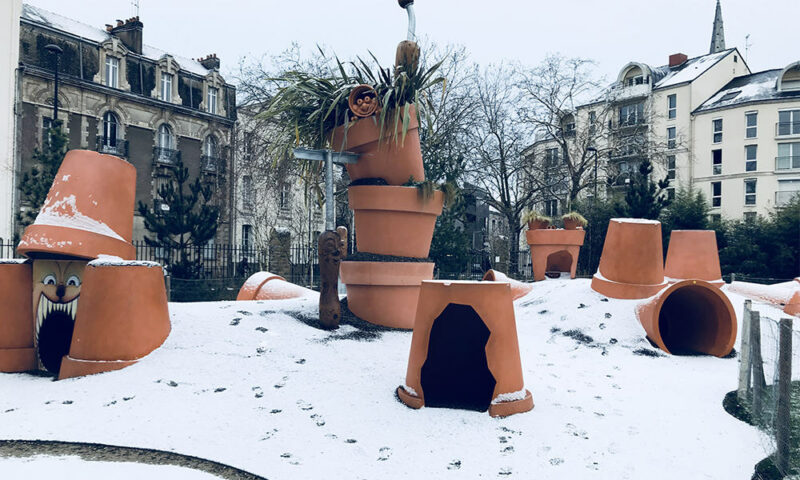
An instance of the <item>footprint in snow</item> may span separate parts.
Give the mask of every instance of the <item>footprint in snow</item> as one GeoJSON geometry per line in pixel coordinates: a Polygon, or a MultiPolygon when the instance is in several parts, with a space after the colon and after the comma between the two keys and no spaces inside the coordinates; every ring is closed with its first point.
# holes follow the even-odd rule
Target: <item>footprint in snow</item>
{"type": "Polygon", "coordinates": [[[214,393],[220,393],[226,391],[227,388],[223,387],[219,387],[214,390],[214,393]]]}
{"type": "Polygon", "coordinates": [[[254,393],[255,398],[262,398],[263,396],[263,391],[261,387],[259,386],[255,386],[251,388],[254,393]]]}
{"type": "Polygon", "coordinates": [[[582,303],[581,302],[577,308],[580,309],[587,308],[587,305],[586,305],[582,303]]]}
{"type": "Polygon", "coordinates": [[[509,476],[512,474],[512,470],[509,468],[502,468],[498,473],[499,476],[509,476]]]}
{"type": "Polygon", "coordinates": [[[353,444],[357,443],[357,440],[355,439],[349,438],[344,441],[349,444],[353,444]]]}
{"type": "Polygon", "coordinates": [[[326,422],[324,420],[320,415],[316,414],[313,414],[309,417],[316,422],[314,423],[319,427],[324,426],[326,422]]]}
{"type": "Polygon", "coordinates": [[[269,330],[265,327],[259,326],[260,327],[256,327],[255,330],[260,332],[263,333],[267,332],[269,330]]]}
{"type": "Polygon", "coordinates": [[[507,455],[513,453],[514,453],[514,447],[510,445],[508,446],[507,446],[501,450],[501,454],[507,455]]]}
{"type": "Polygon", "coordinates": [[[3,412],[5,413],[10,413],[16,410],[16,408],[10,408],[12,409],[8,409],[3,412]]]}
{"type": "Polygon", "coordinates": [[[241,318],[234,318],[230,323],[229,325],[232,326],[238,326],[241,320],[241,318]]]}
{"type": "Polygon", "coordinates": [[[241,311],[237,311],[237,313],[247,316],[253,315],[252,314],[252,313],[247,311],[239,310],[241,311]]]}
{"type": "Polygon", "coordinates": [[[564,461],[563,459],[558,457],[554,457],[554,458],[549,459],[549,463],[554,466],[556,466],[560,465],[564,463],[564,461]]]}
{"type": "Polygon", "coordinates": [[[610,313],[605,313],[604,315],[606,319],[608,319],[612,318],[612,314],[610,313]]]}
{"type": "Polygon", "coordinates": [[[501,437],[498,437],[500,443],[503,444],[508,443],[508,437],[504,436],[499,436],[501,437]]]}
{"type": "Polygon", "coordinates": [[[306,363],[306,359],[302,358],[298,360],[294,363],[302,365],[306,363]]]}
{"type": "Polygon", "coordinates": [[[271,414],[275,414],[280,413],[283,411],[279,409],[274,409],[270,411],[271,414]]]}
{"type": "Polygon", "coordinates": [[[70,405],[74,403],[72,400],[66,400],[61,403],[65,405],[70,405]]]}
{"type": "Polygon", "coordinates": [[[309,411],[313,409],[314,408],[311,404],[306,402],[301,399],[297,401],[297,404],[300,409],[304,411],[309,411]]]}
{"type": "Polygon", "coordinates": [[[385,461],[389,459],[391,455],[391,449],[388,447],[381,447],[379,450],[379,456],[377,460],[380,461],[385,461]]]}
{"type": "Polygon", "coordinates": [[[281,381],[274,385],[274,388],[279,389],[284,387],[288,378],[289,377],[283,377],[281,381]]]}
{"type": "Polygon", "coordinates": [[[271,439],[278,431],[278,429],[272,429],[274,430],[265,433],[264,437],[261,438],[262,441],[265,440],[271,439]]]}
{"type": "Polygon", "coordinates": [[[450,462],[447,467],[448,470],[457,470],[461,468],[462,462],[459,460],[455,460],[451,462],[450,462]]]}
{"type": "Polygon", "coordinates": [[[114,400],[108,403],[104,404],[104,407],[106,407],[114,405],[117,403],[117,400],[114,400]]]}

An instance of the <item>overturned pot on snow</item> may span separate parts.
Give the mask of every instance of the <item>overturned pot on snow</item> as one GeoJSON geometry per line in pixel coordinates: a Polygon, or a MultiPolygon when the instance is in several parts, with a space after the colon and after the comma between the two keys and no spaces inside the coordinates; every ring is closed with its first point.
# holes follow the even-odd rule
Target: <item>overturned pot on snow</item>
{"type": "Polygon", "coordinates": [[[484,275],[482,281],[503,282],[509,283],[511,291],[512,300],[516,300],[528,294],[533,288],[532,284],[523,282],[510,278],[503,273],[495,270],[489,269],[484,275]]]}
{"type": "Polygon", "coordinates": [[[279,300],[296,298],[318,294],[317,292],[286,281],[283,277],[264,271],[260,271],[250,276],[239,290],[236,300],[239,301],[262,300],[279,300]]]}
{"type": "Polygon", "coordinates": [[[617,218],[610,220],[597,273],[593,277],[591,284],[592,289],[610,298],[623,299],[642,299],[652,296],[667,286],[664,276],[661,225],[659,221],[642,219],[617,218]]]}
{"type": "Polygon", "coordinates": [[[159,264],[151,262],[132,262],[96,260],[88,264],[84,272],[79,306],[77,310],[69,354],[63,358],[59,373],[59,379],[81,376],[121,369],[134,363],[161,346],[169,334],[171,329],[162,269],[159,264]]]}
{"type": "Polygon", "coordinates": [[[348,188],[349,208],[353,210],[357,247],[358,251],[384,255],[423,258],[428,256],[437,216],[441,214],[443,205],[443,192],[436,190],[430,198],[423,198],[419,190],[415,187],[385,186],[353,186],[348,188]]]}
{"type": "Polygon", "coordinates": [[[664,351],[671,354],[700,353],[722,357],[730,353],[735,343],[737,332],[737,322],[734,309],[726,295],[718,288],[711,283],[700,280],[684,280],[671,285],[650,299],[637,306],[636,313],[649,338],[664,351]]]}
{"type": "Polygon", "coordinates": [[[529,229],[526,233],[526,239],[531,251],[531,257],[534,280],[539,281],[544,280],[547,272],[562,272],[569,273],[571,278],[575,278],[580,247],[583,245],[586,231],[579,229],[568,230],[564,229],[529,229]]]}
{"type": "Polygon", "coordinates": [[[32,275],[32,267],[29,261],[10,260],[0,260],[0,303],[3,307],[3,313],[0,317],[0,372],[21,372],[36,369],[36,355],[34,345],[34,327],[31,297],[32,275]]]}
{"type": "Polygon", "coordinates": [[[340,265],[340,276],[342,283],[346,284],[348,309],[358,317],[371,323],[388,327],[409,329],[413,328],[421,281],[432,278],[434,264],[429,262],[383,262],[361,261],[342,261],[340,265]]]}
{"type": "Polygon", "coordinates": [[[797,290],[785,305],[783,311],[790,315],[796,316],[800,316],[800,290],[797,290]]]}
{"type": "Polygon", "coordinates": [[[408,123],[405,139],[402,134],[402,126],[405,120],[401,113],[398,123],[395,123],[395,112],[387,112],[383,136],[380,131],[380,119],[375,115],[360,119],[348,126],[346,133],[344,125],[334,129],[331,146],[334,150],[354,152],[360,155],[357,163],[345,166],[352,181],[367,178],[381,178],[387,181],[389,185],[402,185],[412,177],[417,181],[425,180],[421,151],[416,108],[411,104],[408,114],[408,123]]]}
{"type": "Polygon", "coordinates": [[[411,408],[432,407],[457,408],[488,412],[492,417],[502,417],[531,410],[534,405],[531,393],[525,389],[520,358],[516,326],[509,284],[498,282],[450,281],[424,281],[421,288],[414,327],[405,385],[397,388],[396,392],[401,401],[411,408]]]}
{"type": "Polygon", "coordinates": [[[671,231],[664,271],[665,275],[671,283],[686,279],[697,279],[706,281],[718,287],[724,285],[721,274],[716,237],[716,233],[712,230],[675,230],[671,231]]]}

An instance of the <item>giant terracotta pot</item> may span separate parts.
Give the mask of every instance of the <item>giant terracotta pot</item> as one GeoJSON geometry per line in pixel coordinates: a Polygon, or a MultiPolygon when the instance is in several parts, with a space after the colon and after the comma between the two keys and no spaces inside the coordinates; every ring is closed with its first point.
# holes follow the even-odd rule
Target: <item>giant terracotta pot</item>
{"type": "Polygon", "coordinates": [[[649,338],[667,353],[691,353],[698,352],[721,357],[730,353],[735,343],[737,332],[736,316],[732,305],[726,295],[717,287],[708,282],[700,280],[685,280],[676,283],[637,307],[636,313],[649,338]]]}
{"type": "Polygon", "coordinates": [[[784,310],[783,308],[784,313],[795,316],[800,316],[800,290],[797,290],[785,305],[784,310]]]}
{"type": "Polygon", "coordinates": [[[722,279],[715,232],[711,230],[674,230],[671,232],[664,271],[666,276],[670,282],[686,279],[698,279],[706,281],[718,287],[725,285],[722,279]]]}
{"type": "Polygon", "coordinates": [[[240,289],[237,296],[237,301],[261,300],[277,300],[297,298],[305,296],[316,295],[317,292],[286,281],[283,277],[264,271],[260,271],[255,273],[248,278],[240,289]]]}
{"type": "Polygon", "coordinates": [[[507,276],[503,273],[495,270],[489,269],[483,276],[482,281],[503,282],[509,283],[511,290],[512,300],[516,300],[528,294],[533,288],[533,284],[518,281],[507,276]]]}
{"type": "Polygon", "coordinates": [[[116,370],[132,364],[157,348],[165,341],[171,329],[162,269],[158,264],[150,262],[111,262],[95,261],[89,263],[84,273],[80,304],[77,312],[69,354],[63,358],[59,375],[60,379],[116,370]]]}
{"type": "MultiPolygon", "coordinates": [[[[360,119],[349,126],[345,135],[344,126],[337,127],[333,132],[332,148],[337,151],[341,150],[361,154],[357,163],[344,165],[352,181],[367,178],[381,178],[387,181],[389,185],[402,185],[412,177],[417,181],[425,180],[420,143],[416,108],[412,105],[409,112],[408,128],[404,140],[402,136],[402,116],[397,127],[398,134],[396,139],[391,126],[387,126],[385,135],[380,139],[378,114],[360,119]]],[[[394,125],[394,115],[390,112],[386,118],[387,125],[394,125]]]]}
{"type": "Polygon", "coordinates": [[[442,213],[443,195],[441,191],[436,190],[431,198],[422,199],[416,187],[382,186],[354,186],[348,188],[349,208],[354,211],[354,221],[358,251],[384,255],[424,258],[428,256],[437,216],[442,213]]]}
{"type": "Polygon", "coordinates": [[[640,299],[652,296],[667,286],[664,276],[661,228],[660,222],[651,220],[618,218],[610,220],[598,269],[591,282],[592,289],[608,297],[620,299],[640,299]]]}
{"type": "Polygon", "coordinates": [[[520,358],[516,326],[509,283],[496,282],[450,281],[423,281],[419,297],[405,384],[395,391],[402,402],[411,407],[433,406],[470,409],[488,412],[495,417],[530,411],[534,407],[531,393],[525,389],[520,358]]]}
{"type": "Polygon", "coordinates": [[[434,264],[426,262],[378,262],[342,261],[340,265],[340,275],[342,283],[346,284],[348,309],[358,317],[371,323],[394,328],[410,329],[414,327],[414,321],[420,285],[423,280],[432,278],[434,264]]]}
{"type": "Polygon", "coordinates": [[[58,171],[44,203],[33,224],[26,228],[17,249],[18,253],[31,258],[45,254],[91,259],[103,254],[129,259],[135,258],[135,249],[131,243],[132,237],[136,176],[135,166],[117,157],[84,150],[69,150],[58,171]]]}
{"type": "Polygon", "coordinates": [[[3,312],[0,316],[0,372],[20,372],[36,369],[36,355],[34,345],[34,333],[33,314],[31,298],[32,278],[32,267],[29,262],[23,263],[16,260],[0,260],[0,304],[3,312]]]}
{"type": "Polygon", "coordinates": [[[569,272],[571,278],[575,278],[580,247],[583,245],[586,231],[580,229],[529,229],[526,233],[527,242],[531,250],[532,268],[535,282],[544,280],[547,271],[569,272]]]}
{"type": "Polygon", "coordinates": [[[734,281],[726,287],[728,291],[759,301],[770,303],[776,306],[783,306],[787,304],[796,292],[800,291],[800,284],[796,280],[768,285],[739,281],[734,281]]]}

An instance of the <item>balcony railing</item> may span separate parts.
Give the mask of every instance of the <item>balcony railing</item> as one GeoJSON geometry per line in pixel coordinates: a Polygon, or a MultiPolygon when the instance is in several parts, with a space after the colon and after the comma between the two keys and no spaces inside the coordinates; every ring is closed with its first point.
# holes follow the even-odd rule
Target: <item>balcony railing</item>
{"type": "Polygon", "coordinates": [[[154,162],[156,163],[170,165],[177,163],[181,157],[181,152],[178,150],[168,148],[158,147],[154,147],[154,162]]]}
{"type": "Polygon", "coordinates": [[[796,155],[794,156],[782,156],[776,157],[775,162],[775,171],[787,171],[800,170],[800,155],[796,155]]]}
{"type": "Polygon", "coordinates": [[[775,204],[779,207],[787,205],[794,197],[800,195],[800,191],[776,191],[775,194],[775,204]]]}
{"type": "Polygon", "coordinates": [[[800,122],[777,122],[776,125],[776,136],[781,136],[800,135],[800,122]]]}
{"type": "Polygon", "coordinates": [[[96,141],[96,152],[123,157],[128,157],[128,141],[121,139],[117,139],[97,136],[96,141]]]}
{"type": "Polygon", "coordinates": [[[201,157],[201,161],[203,172],[213,174],[219,173],[221,161],[220,157],[205,155],[201,157]]]}

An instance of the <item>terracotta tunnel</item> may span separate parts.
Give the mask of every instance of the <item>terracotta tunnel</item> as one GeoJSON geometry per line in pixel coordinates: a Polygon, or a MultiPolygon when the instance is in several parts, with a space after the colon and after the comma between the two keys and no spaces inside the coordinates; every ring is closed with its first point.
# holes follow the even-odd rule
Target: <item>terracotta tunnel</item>
{"type": "Polygon", "coordinates": [[[503,273],[489,268],[483,276],[482,281],[503,282],[508,282],[510,285],[512,300],[516,300],[528,294],[533,288],[532,284],[523,282],[510,278],[503,273]]]}
{"type": "Polygon", "coordinates": [[[721,357],[728,355],[732,351],[737,335],[737,322],[735,312],[731,303],[725,294],[713,284],[702,280],[685,280],[673,284],[639,306],[636,313],[649,338],[663,351],[675,355],[700,353],[721,357]]]}
{"type": "Polygon", "coordinates": [[[260,271],[255,273],[248,278],[240,289],[236,299],[238,301],[265,300],[280,300],[297,298],[317,294],[317,292],[295,284],[288,282],[281,276],[264,271],[260,271]]]}

